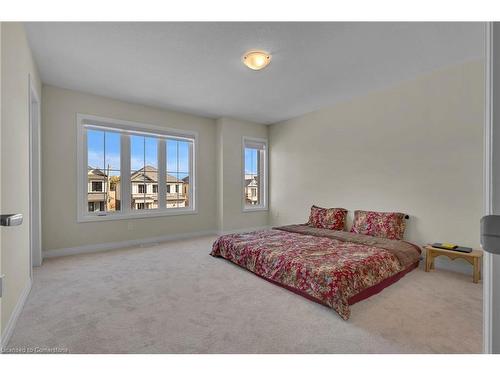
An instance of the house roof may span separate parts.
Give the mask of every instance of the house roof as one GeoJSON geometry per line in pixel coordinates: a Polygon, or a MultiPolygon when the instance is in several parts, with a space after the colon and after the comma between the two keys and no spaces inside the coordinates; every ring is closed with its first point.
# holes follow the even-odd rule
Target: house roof
{"type": "Polygon", "coordinates": [[[255,183],[255,187],[258,183],[258,178],[256,177],[252,177],[254,178],[246,178],[245,181],[245,185],[246,187],[251,185],[255,183]]]}
{"type": "Polygon", "coordinates": [[[99,177],[106,177],[106,175],[102,170],[98,168],[94,168],[90,166],[88,166],[88,175],[93,175],[99,177]]]}
{"type": "MultiPolygon", "coordinates": [[[[148,165],[134,172],[131,176],[131,181],[136,182],[142,182],[145,180],[151,182],[157,182],[158,176],[158,169],[152,166],[148,165]]],[[[101,170],[101,169],[88,166],[88,176],[92,175],[96,177],[107,177],[106,173],[101,170]]],[[[177,178],[168,173],[166,176],[166,182],[173,183],[189,183],[189,176],[182,179],[177,178]]]]}
{"type": "MultiPolygon", "coordinates": [[[[152,182],[157,182],[158,178],[158,169],[152,166],[148,165],[138,170],[131,175],[131,180],[134,182],[141,182],[145,180],[152,182]]],[[[182,183],[183,181],[167,173],[166,178],[166,182],[177,183],[182,183]]]]}

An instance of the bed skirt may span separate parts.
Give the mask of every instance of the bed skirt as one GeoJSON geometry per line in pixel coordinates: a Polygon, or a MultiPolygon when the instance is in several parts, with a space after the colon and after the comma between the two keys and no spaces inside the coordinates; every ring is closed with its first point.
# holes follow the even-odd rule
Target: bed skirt
{"type": "MultiPolygon", "coordinates": [[[[398,281],[399,280],[408,273],[415,269],[419,267],[419,260],[409,267],[393,275],[388,278],[383,280],[379,283],[365,289],[359,293],[353,296],[348,299],[348,304],[351,305],[361,301],[381,292],[382,290],[398,281]]],[[[231,263],[250,272],[255,275],[269,282],[286,289],[292,292],[310,300],[325,306],[330,307],[320,300],[302,291],[297,289],[277,282],[273,280],[263,276],[254,273],[239,265],[229,261],[231,263]]]]}

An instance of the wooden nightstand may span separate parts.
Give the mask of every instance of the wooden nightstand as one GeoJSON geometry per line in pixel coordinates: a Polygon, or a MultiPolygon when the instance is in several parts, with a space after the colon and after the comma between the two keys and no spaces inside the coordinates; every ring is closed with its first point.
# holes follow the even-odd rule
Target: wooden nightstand
{"type": "Polygon", "coordinates": [[[482,250],[474,250],[470,253],[465,253],[456,251],[437,248],[428,245],[423,247],[426,251],[425,271],[428,272],[434,268],[434,259],[439,256],[443,255],[453,260],[459,258],[463,259],[470,263],[473,267],[473,282],[478,283],[481,278],[481,266],[483,254],[482,250]]]}

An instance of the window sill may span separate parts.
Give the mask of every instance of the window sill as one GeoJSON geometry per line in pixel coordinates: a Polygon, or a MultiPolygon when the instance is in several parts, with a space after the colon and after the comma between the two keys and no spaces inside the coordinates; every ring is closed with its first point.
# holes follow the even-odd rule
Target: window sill
{"type": "Polygon", "coordinates": [[[162,217],[185,215],[197,214],[198,213],[196,209],[175,209],[161,210],[155,209],[157,210],[150,210],[154,212],[130,212],[125,214],[121,214],[95,215],[87,215],[79,216],[77,220],[78,223],[92,222],[107,221],[111,221],[131,219],[142,219],[162,217]]]}
{"type": "Polygon", "coordinates": [[[242,211],[245,212],[253,212],[264,211],[268,211],[268,208],[264,206],[258,206],[256,207],[243,207],[242,211]]]}

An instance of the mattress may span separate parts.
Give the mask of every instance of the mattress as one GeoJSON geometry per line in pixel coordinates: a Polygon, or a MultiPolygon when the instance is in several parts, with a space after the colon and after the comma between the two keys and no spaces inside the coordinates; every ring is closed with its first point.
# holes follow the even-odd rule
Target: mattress
{"type": "Polygon", "coordinates": [[[282,227],[277,227],[270,230],[225,235],[220,237],[214,242],[211,255],[224,258],[246,269],[267,280],[315,301],[330,307],[346,320],[350,317],[350,305],[379,292],[384,288],[393,283],[418,266],[421,251],[419,247],[406,241],[385,239],[341,231],[313,228],[306,225],[293,225],[282,227]]]}

